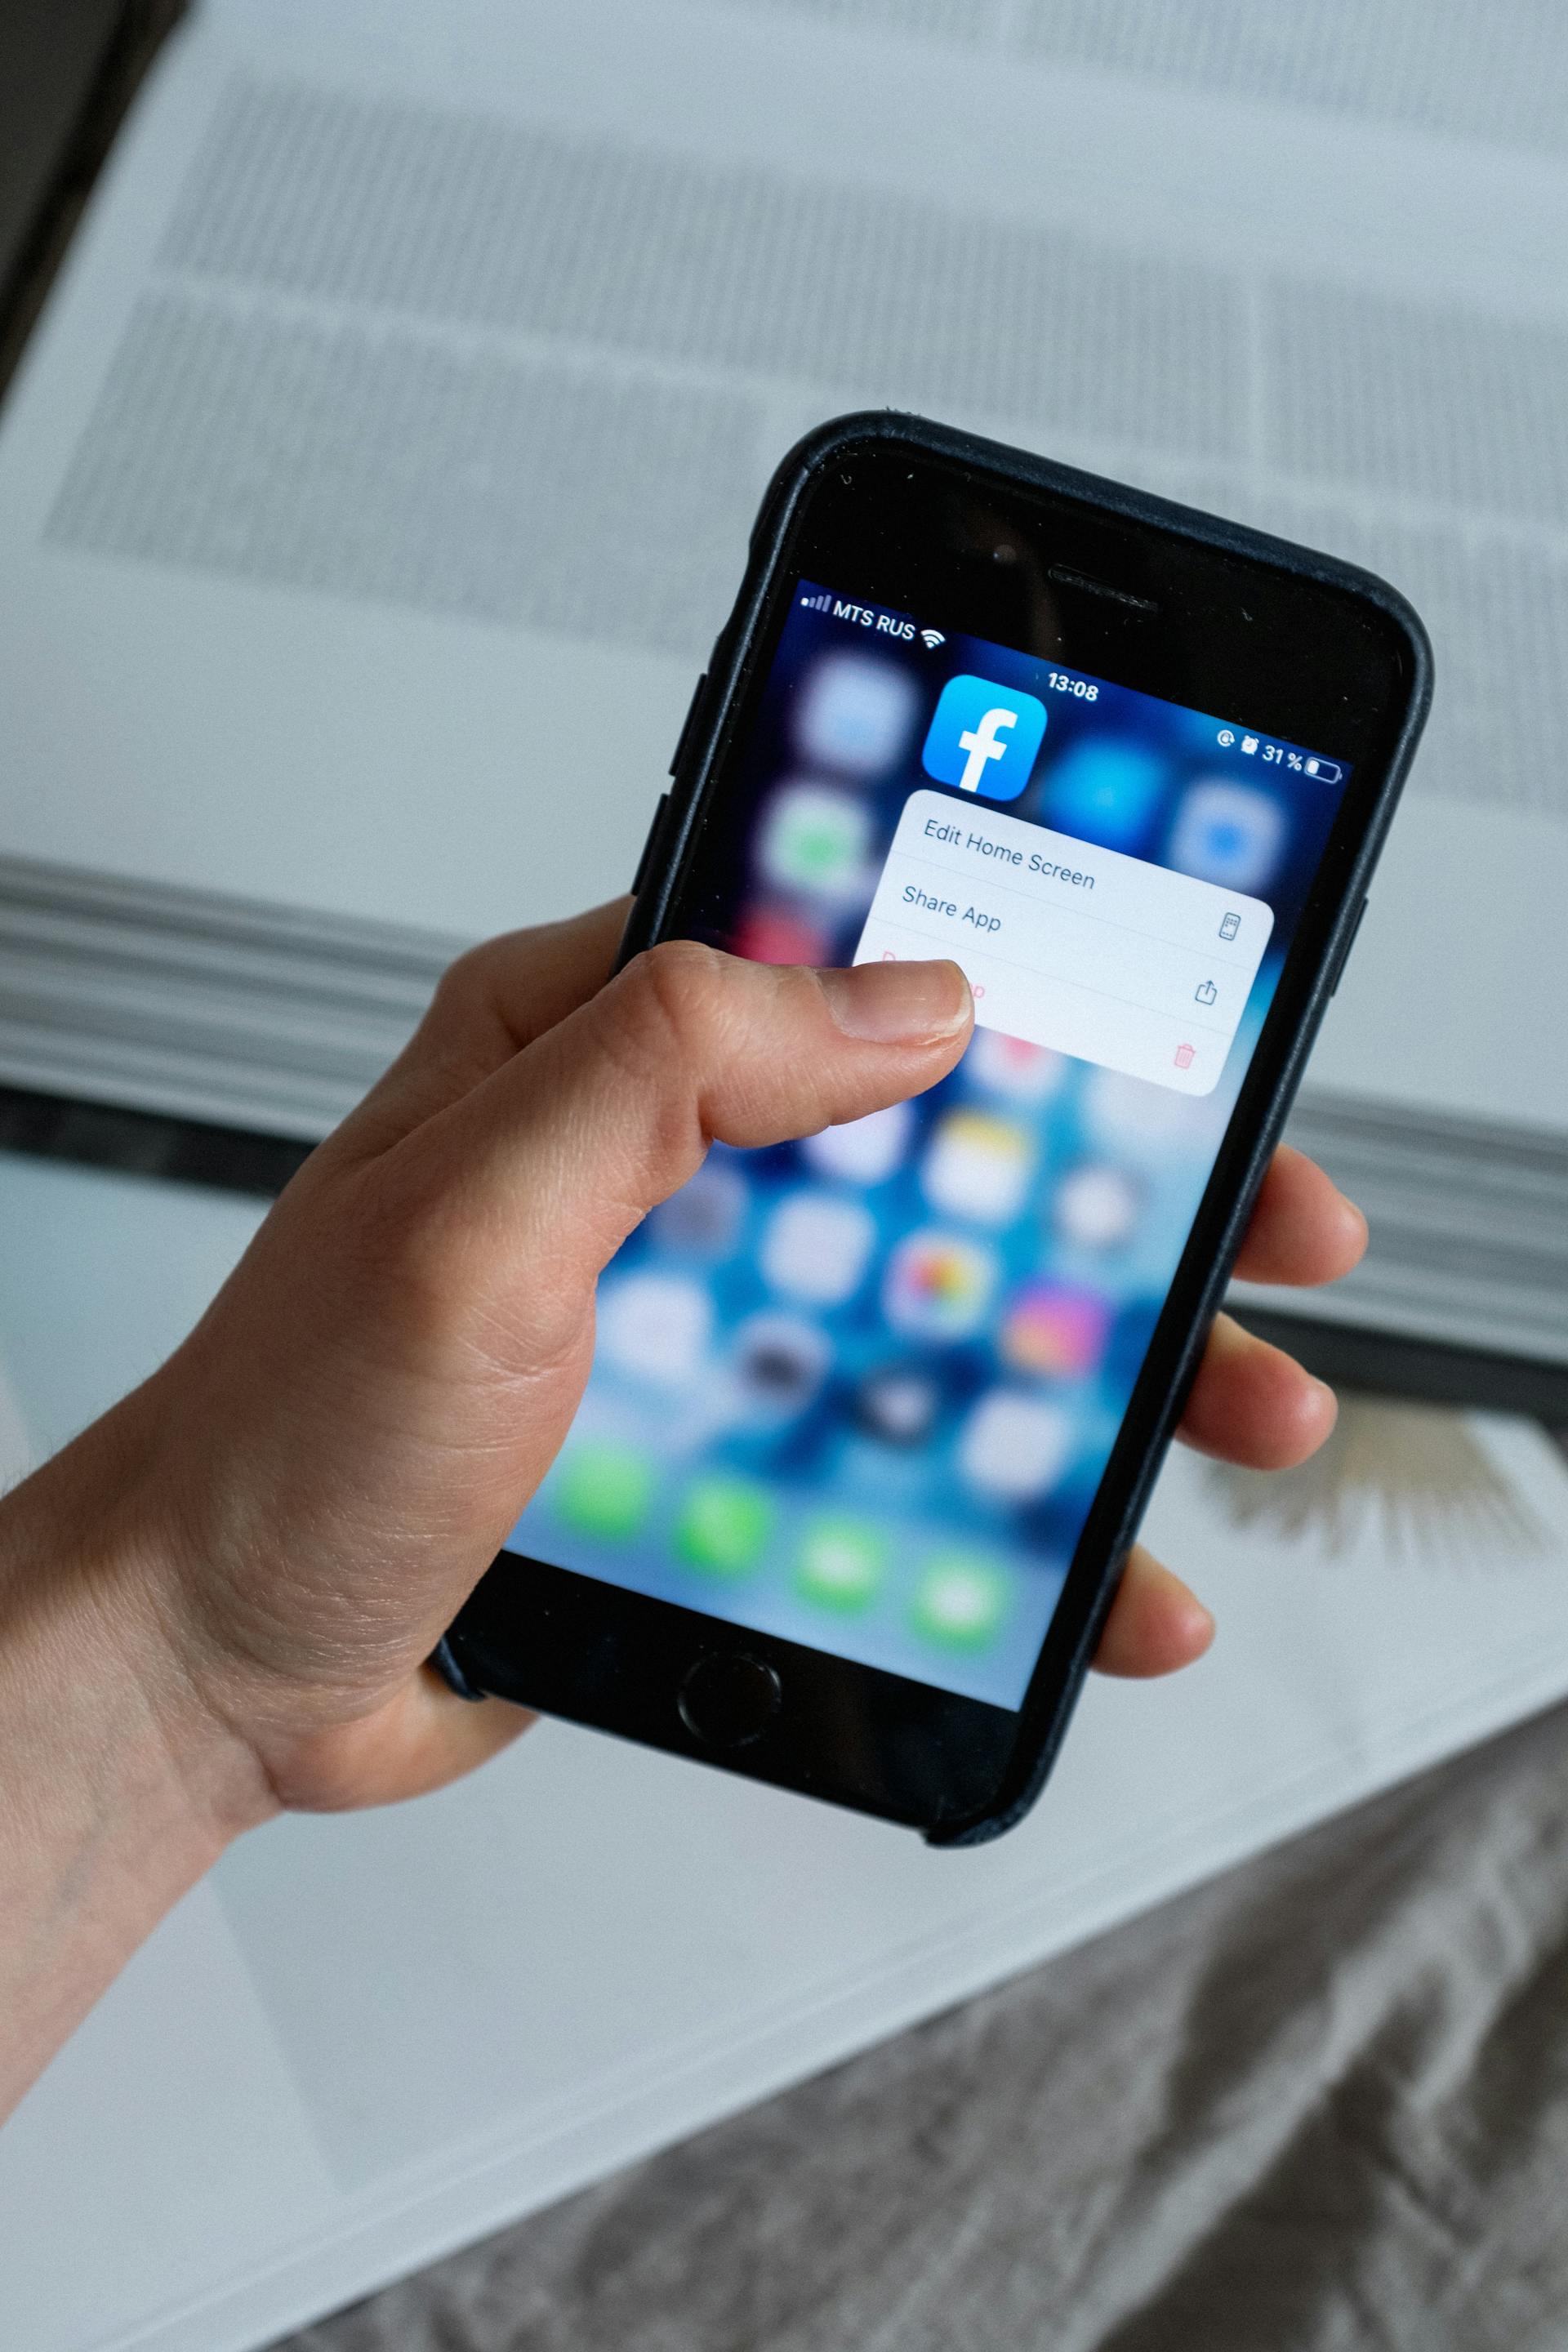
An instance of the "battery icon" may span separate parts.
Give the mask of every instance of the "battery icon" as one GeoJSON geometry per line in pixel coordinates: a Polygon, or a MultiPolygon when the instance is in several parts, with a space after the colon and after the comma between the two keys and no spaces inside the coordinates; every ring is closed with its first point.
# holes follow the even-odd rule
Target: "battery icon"
{"type": "Polygon", "coordinates": [[[1341,765],[1330,760],[1310,757],[1304,761],[1304,773],[1331,784],[1339,782],[1342,778],[1343,771],[1341,765]]]}

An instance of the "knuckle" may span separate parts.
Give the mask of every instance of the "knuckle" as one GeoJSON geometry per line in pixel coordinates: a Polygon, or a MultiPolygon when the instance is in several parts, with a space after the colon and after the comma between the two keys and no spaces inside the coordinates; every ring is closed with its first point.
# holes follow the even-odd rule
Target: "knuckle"
{"type": "Polygon", "coordinates": [[[697,942],[669,940],[638,954],[603,999],[597,1045],[619,1080],[637,1095],[646,1153],[641,1182],[660,1196],[696,1165],[707,1126],[707,1097],[721,1074],[726,1007],[731,985],[730,960],[697,942]]]}
{"type": "Polygon", "coordinates": [[[501,992],[501,980],[509,961],[509,942],[502,938],[486,941],[461,953],[442,973],[432,1000],[432,1017],[445,1024],[464,1022],[477,1011],[493,1004],[501,992]]]}
{"type": "Polygon", "coordinates": [[[683,1061],[700,1061],[721,1023],[727,980],[727,959],[699,942],[671,940],[645,950],[626,968],[625,997],[632,1023],[652,1050],[674,1054],[683,1061]]]}

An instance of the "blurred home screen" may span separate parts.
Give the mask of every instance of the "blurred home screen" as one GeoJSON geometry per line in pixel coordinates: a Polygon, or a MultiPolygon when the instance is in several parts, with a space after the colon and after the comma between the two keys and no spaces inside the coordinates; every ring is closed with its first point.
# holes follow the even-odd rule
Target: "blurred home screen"
{"type": "Polygon", "coordinates": [[[1213,1091],[1195,1095],[980,1026],[954,1074],[921,1098],[777,1150],[713,1150],[700,1173],[634,1233],[601,1281],[595,1369],[568,1442],[508,1542],[510,1550],[1010,1709],[1019,1706],[1252,1054],[1348,772],[1311,751],[976,638],[948,635],[800,582],[735,782],[738,805],[750,809],[728,904],[703,934],[744,957],[784,964],[851,962],[900,815],[914,793],[942,794],[959,819],[979,808],[1263,902],[1273,927],[1213,1091]]]}

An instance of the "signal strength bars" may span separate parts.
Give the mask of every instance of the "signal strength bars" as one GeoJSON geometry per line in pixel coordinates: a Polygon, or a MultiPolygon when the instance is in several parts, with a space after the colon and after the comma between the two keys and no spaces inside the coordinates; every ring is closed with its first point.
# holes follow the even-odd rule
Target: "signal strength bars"
{"type": "Polygon", "coordinates": [[[802,609],[822,612],[829,611],[834,602],[832,593],[825,592],[815,595],[803,597],[800,601],[802,609]]]}

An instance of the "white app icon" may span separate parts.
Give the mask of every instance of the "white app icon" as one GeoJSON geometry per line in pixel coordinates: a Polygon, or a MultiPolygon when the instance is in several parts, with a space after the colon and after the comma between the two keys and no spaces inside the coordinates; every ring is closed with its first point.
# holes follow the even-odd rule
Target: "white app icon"
{"type": "Polygon", "coordinates": [[[922,1186],[931,1203],[950,1214],[989,1224],[1010,1223],[1022,1206],[1033,1169],[1033,1150],[1027,1132],[1013,1122],[974,1110],[951,1111],[940,1123],[922,1169],[922,1186]]]}
{"type": "Polygon", "coordinates": [[[981,1397],[965,1422],[959,1441],[959,1462],[963,1474],[978,1490],[1001,1501],[1021,1503],[1037,1499],[1057,1484],[1070,1457],[1073,1441],[1070,1417],[1057,1404],[1016,1391],[996,1389],[981,1397]]]}
{"type": "Polygon", "coordinates": [[[1247,785],[1211,779],[1192,785],[1181,802],[1169,844],[1168,862],[1179,871],[1237,892],[1258,895],[1275,874],[1284,845],[1286,825],[1283,811],[1274,798],[1247,785]]]}
{"type": "Polygon", "coordinates": [[[1091,1073],[1084,1096],[1085,1122],[1100,1141],[1147,1160],[1207,1143],[1210,1120],[1205,1098],[1184,1096],[1150,1081],[1104,1068],[1091,1073]]]}
{"type": "Polygon", "coordinates": [[[1052,1206],[1053,1220],[1061,1238],[1079,1248],[1110,1250],[1125,1244],[1136,1227],[1142,1205],[1142,1190],[1123,1169],[1110,1163],[1083,1162],[1068,1172],[1058,1187],[1052,1206]]]}
{"type": "Polygon", "coordinates": [[[819,660],[807,678],[795,718],[795,740],[801,752],[814,762],[854,775],[883,773],[895,763],[907,744],[915,710],[916,688],[905,671],[889,663],[846,651],[819,660]]]}
{"type": "Polygon", "coordinates": [[[690,1381],[701,1363],[710,1337],[712,1311],[709,1295],[701,1285],[678,1276],[644,1273],[630,1275],[600,1292],[596,1341],[603,1359],[626,1373],[659,1386],[680,1386],[690,1381]]]}
{"type": "Polygon", "coordinates": [[[905,1101],[826,1130],[805,1140],[802,1148],[806,1158],[818,1173],[868,1186],[886,1181],[901,1163],[914,1116],[905,1101]]]}
{"type": "Polygon", "coordinates": [[[877,1226],[869,1212],[861,1204],[816,1192],[801,1192],[785,1198],[775,1210],[764,1231],[761,1263],[765,1278],[777,1291],[821,1305],[841,1304],[860,1286],[874,1243],[877,1226]]]}

